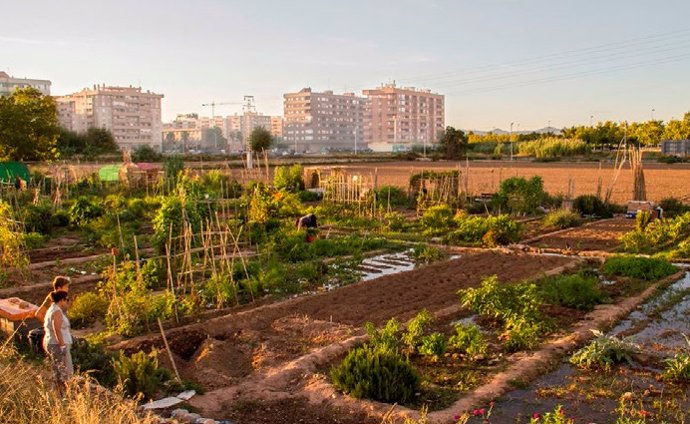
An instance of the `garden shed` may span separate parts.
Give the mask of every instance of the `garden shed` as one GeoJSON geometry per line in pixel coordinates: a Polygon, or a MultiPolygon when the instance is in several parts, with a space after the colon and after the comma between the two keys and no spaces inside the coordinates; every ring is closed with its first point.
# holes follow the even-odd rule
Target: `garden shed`
{"type": "Polygon", "coordinates": [[[18,175],[24,182],[28,182],[30,178],[30,174],[28,168],[25,163],[19,162],[0,162],[0,182],[6,184],[13,184],[18,175]]]}

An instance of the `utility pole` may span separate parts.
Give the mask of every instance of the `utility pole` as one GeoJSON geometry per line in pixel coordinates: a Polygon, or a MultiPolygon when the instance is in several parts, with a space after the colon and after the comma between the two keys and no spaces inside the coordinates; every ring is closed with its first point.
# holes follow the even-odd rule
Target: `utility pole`
{"type": "Polygon", "coordinates": [[[593,124],[593,120],[594,116],[592,115],[590,115],[589,120],[589,125],[591,128],[593,124]]]}
{"type": "Polygon", "coordinates": [[[511,122],[510,125],[510,132],[508,136],[508,141],[510,141],[510,160],[512,163],[513,159],[513,126],[514,122],[511,122]]]}
{"type": "Polygon", "coordinates": [[[655,110],[653,107],[651,110],[651,121],[654,121],[654,114],[655,110]]]}

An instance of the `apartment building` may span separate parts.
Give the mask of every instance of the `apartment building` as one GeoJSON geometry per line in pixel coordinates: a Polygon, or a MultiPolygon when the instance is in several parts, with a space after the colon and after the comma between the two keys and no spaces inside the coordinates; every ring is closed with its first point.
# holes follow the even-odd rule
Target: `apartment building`
{"type": "Polygon", "coordinates": [[[20,78],[16,78],[9,75],[6,72],[0,71],[0,96],[9,96],[15,89],[20,88],[32,87],[38,90],[44,95],[50,95],[51,81],[47,80],[20,78]]]}
{"type": "Polygon", "coordinates": [[[363,106],[364,100],[353,93],[335,94],[331,91],[314,92],[309,88],[304,88],[298,92],[284,94],[284,114],[283,141],[297,152],[323,152],[337,150],[354,150],[358,143],[362,143],[363,106]]]}
{"type": "Polygon", "coordinates": [[[363,94],[367,97],[364,110],[364,141],[369,149],[380,152],[408,151],[415,145],[431,145],[437,143],[445,127],[444,96],[430,91],[408,87],[398,87],[393,83],[380,86],[379,88],[363,90],[363,94]]]}
{"type": "Polygon", "coordinates": [[[270,131],[274,138],[282,140],[283,136],[283,118],[279,116],[272,116],[271,119],[271,124],[270,131]]]}
{"type": "Polygon", "coordinates": [[[132,150],[144,144],[160,150],[162,139],[161,100],[165,96],[131,86],[127,87],[95,85],[91,88],[86,88],[76,93],[55,98],[58,105],[58,118],[61,126],[72,131],[83,132],[92,127],[110,130],[117,144],[123,149],[132,150]]]}

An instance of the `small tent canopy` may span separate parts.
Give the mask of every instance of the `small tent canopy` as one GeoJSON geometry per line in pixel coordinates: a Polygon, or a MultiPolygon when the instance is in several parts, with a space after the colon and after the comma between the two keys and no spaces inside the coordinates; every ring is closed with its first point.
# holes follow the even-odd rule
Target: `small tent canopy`
{"type": "Polygon", "coordinates": [[[100,168],[98,173],[99,175],[99,179],[104,182],[115,182],[119,181],[119,172],[122,165],[107,165],[100,168]]]}
{"type": "Polygon", "coordinates": [[[14,183],[17,175],[23,180],[28,183],[30,178],[30,174],[28,168],[25,163],[17,162],[0,162],[0,182],[9,184],[14,183]]]}

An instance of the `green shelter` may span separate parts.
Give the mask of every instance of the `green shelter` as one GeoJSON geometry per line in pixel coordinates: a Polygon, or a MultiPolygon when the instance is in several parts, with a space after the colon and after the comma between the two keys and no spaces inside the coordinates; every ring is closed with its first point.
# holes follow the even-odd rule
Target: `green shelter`
{"type": "Polygon", "coordinates": [[[104,182],[115,182],[119,181],[119,172],[121,168],[121,165],[107,165],[100,168],[98,173],[99,175],[99,179],[104,182]]]}
{"type": "Polygon", "coordinates": [[[17,175],[26,183],[28,183],[30,178],[30,174],[28,168],[25,163],[17,162],[0,162],[0,183],[9,184],[13,184],[15,181],[17,175]]]}

